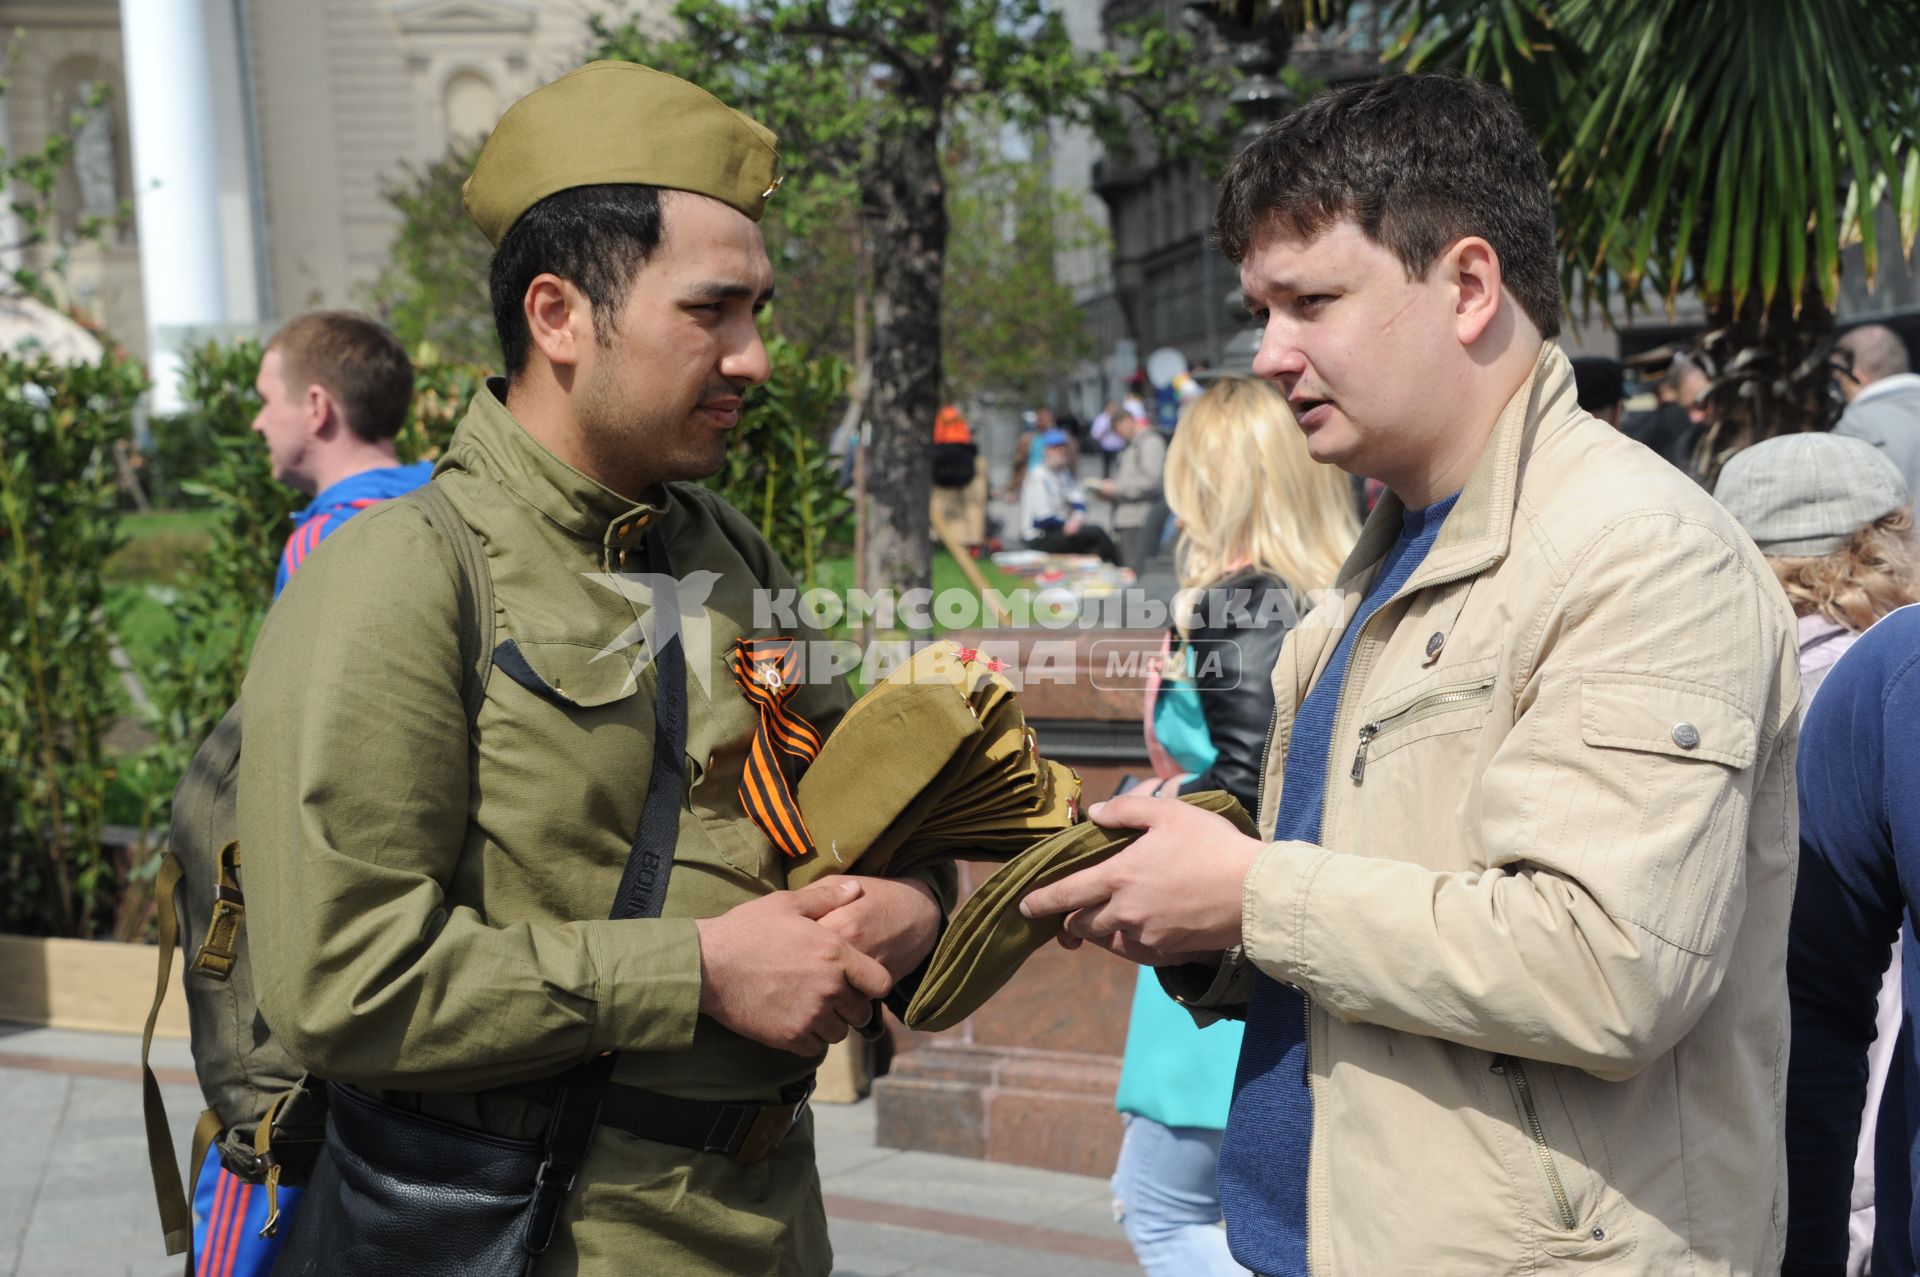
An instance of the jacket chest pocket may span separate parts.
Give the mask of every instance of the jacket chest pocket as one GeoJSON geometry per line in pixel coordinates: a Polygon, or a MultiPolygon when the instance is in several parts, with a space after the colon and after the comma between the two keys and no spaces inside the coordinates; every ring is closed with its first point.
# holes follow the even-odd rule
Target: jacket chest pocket
{"type": "Polygon", "coordinates": [[[653,749],[654,679],[638,647],[603,656],[603,647],[584,643],[509,639],[496,646],[479,737],[480,797],[512,811],[496,809],[495,818],[518,824],[538,812],[542,823],[567,818],[627,840],[643,803],[653,749]]]}
{"type": "Polygon", "coordinates": [[[1359,725],[1347,777],[1356,785],[1364,784],[1369,759],[1379,759],[1431,737],[1466,730],[1476,725],[1492,698],[1496,677],[1489,671],[1427,689],[1399,706],[1382,710],[1359,725]]]}
{"type": "Polygon", "coordinates": [[[1467,804],[1481,766],[1482,740],[1498,687],[1494,663],[1488,660],[1446,670],[1362,707],[1334,742],[1329,760],[1328,807],[1324,831],[1338,850],[1401,859],[1439,869],[1460,867],[1462,842],[1470,841],[1450,817],[1450,803],[1467,804]]]}

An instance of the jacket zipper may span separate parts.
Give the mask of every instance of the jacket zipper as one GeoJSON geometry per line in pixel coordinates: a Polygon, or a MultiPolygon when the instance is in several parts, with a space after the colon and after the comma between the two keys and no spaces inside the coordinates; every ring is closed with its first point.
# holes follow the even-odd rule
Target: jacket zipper
{"type": "Polygon", "coordinates": [[[1256,801],[1255,810],[1251,814],[1257,823],[1261,818],[1264,801],[1264,790],[1271,759],[1271,754],[1276,733],[1279,714],[1279,709],[1277,704],[1270,718],[1264,745],[1261,754],[1261,767],[1256,789],[1256,801]]]}
{"type": "Polygon", "coordinates": [[[1556,1205],[1563,1226],[1568,1232],[1577,1228],[1578,1222],[1544,1133],[1544,1129],[1537,1112],[1529,1081],[1519,1058],[1509,1056],[1496,1057],[1492,1071],[1506,1075],[1515,1093],[1538,1161],[1556,1205]]]}
{"type": "Polygon", "coordinates": [[[1358,731],[1358,746],[1350,771],[1350,779],[1357,784],[1363,783],[1367,753],[1374,739],[1392,729],[1405,725],[1416,718],[1451,705],[1467,703],[1478,700],[1490,692],[1494,682],[1489,680],[1471,687],[1453,690],[1424,697],[1394,714],[1363,724],[1358,731]]]}

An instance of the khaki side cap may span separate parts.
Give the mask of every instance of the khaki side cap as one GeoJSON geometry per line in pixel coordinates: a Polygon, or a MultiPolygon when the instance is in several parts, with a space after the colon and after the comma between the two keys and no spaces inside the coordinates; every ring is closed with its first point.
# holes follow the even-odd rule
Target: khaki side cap
{"type": "Polygon", "coordinates": [[[777,140],[773,132],[687,81],[635,63],[600,60],[580,67],[517,101],[495,126],[463,187],[463,207],[496,247],[526,210],[552,194],[577,187],[604,184],[637,184],[689,191],[720,200],[758,222],[767,198],[779,184],[777,140]]]}

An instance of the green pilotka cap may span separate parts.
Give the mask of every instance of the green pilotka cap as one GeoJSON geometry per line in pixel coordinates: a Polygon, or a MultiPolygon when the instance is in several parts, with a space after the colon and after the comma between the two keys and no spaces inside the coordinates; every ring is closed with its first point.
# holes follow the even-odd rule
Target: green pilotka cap
{"type": "MultiPolygon", "coordinates": [[[[1062,932],[1065,914],[1030,919],[1019,913],[1019,903],[1032,892],[1099,863],[1131,843],[1140,831],[1108,829],[1089,822],[1076,825],[1038,843],[1000,868],[979,887],[955,913],[936,948],[903,1020],[910,1029],[936,1032],[958,1024],[985,1003],[1015,975],[1026,959],[1062,932]]],[[[1221,790],[1179,796],[1179,801],[1225,816],[1245,835],[1256,836],[1256,825],[1238,801],[1221,790]]]]}
{"type": "Polygon", "coordinates": [[[722,201],[758,222],[766,201],[780,183],[777,139],[770,130],[685,80],[631,62],[597,61],[583,66],[528,94],[507,110],[490,135],[463,187],[463,206],[495,247],[525,212],[545,197],[576,187],[605,184],[637,184],[689,191],[722,201]]]}
{"type": "Polygon", "coordinates": [[[891,876],[954,858],[993,861],[1010,857],[1080,820],[1080,778],[1071,768],[1041,757],[1013,687],[994,661],[945,641],[923,648],[852,706],[808,766],[797,787],[796,799],[816,850],[789,866],[788,886],[796,889],[835,871],[891,876]]]}

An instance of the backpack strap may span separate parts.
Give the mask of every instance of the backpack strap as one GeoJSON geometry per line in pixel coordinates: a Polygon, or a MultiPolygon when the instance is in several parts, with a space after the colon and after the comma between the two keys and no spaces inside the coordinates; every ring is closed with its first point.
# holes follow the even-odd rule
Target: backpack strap
{"type": "Polygon", "coordinates": [[[492,579],[483,543],[438,484],[430,481],[401,499],[414,501],[431,525],[445,537],[454,552],[461,606],[459,639],[463,662],[462,695],[469,723],[476,721],[485,696],[487,681],[493,662],[495,616],[492,579]]]}
{"type": "Polygon", "coordinates": [[[178,941],[174,894],[183,872],[179,860],[169,852],[162,855],[155,888],[159,930],[159,954],[156,993],[145,1024],[141,1052],[143,1080],[143,1109],[151,1168],[168,1255],[182,1254],[191,1248],[192,1220],[158,1082],[150,1064],[151,1048],[158,1017],[170,983],[174,952],[178,941]]]}

